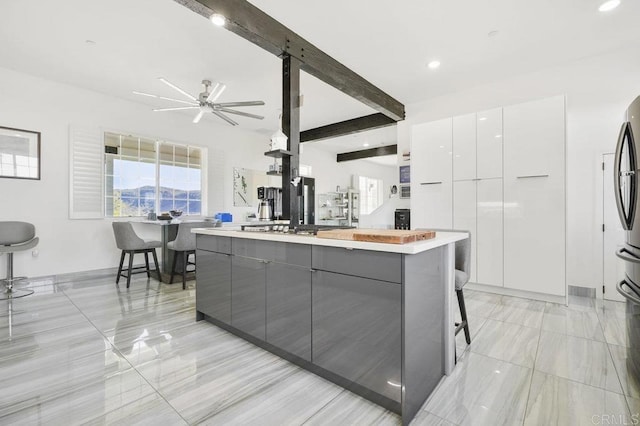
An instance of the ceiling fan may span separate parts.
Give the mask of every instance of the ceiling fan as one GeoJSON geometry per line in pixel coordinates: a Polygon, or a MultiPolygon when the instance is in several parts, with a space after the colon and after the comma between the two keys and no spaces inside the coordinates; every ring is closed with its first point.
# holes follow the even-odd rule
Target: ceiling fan
{"type": "Polygon", "coordinates": [[[210,112],[234,126],[239,124],[224,113],[237,115],[257,119],[262,119],[265,117],[232,109],[230,107],[259,106],[266,104],[262,101],[248,101],[217,103],[215,102],[226,88],[224,84],[218,83],[211,89],[212,84],[210,80],[205,79],[201,82],[205,86],[203,92],[199,94],[197,98],[193,96],[164,78],[159,78],[160,81],[187,97],[190,101],[180,100],[141,92],[133,91],[134,94],[166,100],[188,105],[183,107],[158,108],[152,111],[171,111],[195,109],[199,110],[192,123],[198,123],[206,112],[210,112]]]}

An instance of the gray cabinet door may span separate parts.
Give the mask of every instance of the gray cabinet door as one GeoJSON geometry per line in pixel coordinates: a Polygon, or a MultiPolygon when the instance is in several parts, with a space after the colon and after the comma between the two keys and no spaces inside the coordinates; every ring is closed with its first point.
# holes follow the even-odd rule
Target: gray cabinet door
{"type": "Polygon", "coordinates": [[[202,250],[197,250],[196,291],[196,309],[204,314],[228,324],[231,324],[231,255],[218,253],[202,250]]]}
{"type": "Polygon", "coordinates": [[[232,275],[233,279],[232,294],[232,317],[231,322],[232,326],[253,336],[260,339],[265,340],[265,319],[266,311],[265,284],[266,280],[265,261],[237,256],[232,256],[232,275]]]}
{"type": "Polygon", "coordinates": [[[308,267],[293,266],[271,262],[267,264],[266,272],[266,341],[291,353],[310,361],[311,357],[311,273],[308,267]]]}
{"type": "Polygon", "coordinates": [[[313,363],[400,403],[401,396],[401,285],[392,283],[322,271],[312,272],[312,297],[313,363]]]}

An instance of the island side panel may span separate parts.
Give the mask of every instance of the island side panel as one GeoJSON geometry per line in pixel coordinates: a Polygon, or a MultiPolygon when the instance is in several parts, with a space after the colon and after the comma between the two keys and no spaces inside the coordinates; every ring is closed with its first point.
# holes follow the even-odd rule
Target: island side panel
{"type": "Polygon", "coordinates": [[[402,414],[403,424],[408,424],[419,410],[444,375],[444,356],[445,302],[445,294],[448,288],[447,281],[448,254],[447,247],[443,246],[417,254],[403,256],[403,275],[402,298],[403,310],[402,323],[403,337],[402,372],[403,393],[402,398],[402,414]]]}

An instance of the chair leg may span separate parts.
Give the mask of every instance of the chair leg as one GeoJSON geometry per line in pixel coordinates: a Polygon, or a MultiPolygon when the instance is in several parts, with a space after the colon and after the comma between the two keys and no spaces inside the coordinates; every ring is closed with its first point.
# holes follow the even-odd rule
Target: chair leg
{"type": "Polygon", "coordinates": [[[126,284],[127,290],[130,286],[130,283],[133,267],[134,252],[133,251],[129,251],[129,262],[128,267],[127,286],[126,284]]]}
{"type": "Polygon", "coordinates": [[[456,290],[457,297],[461,315],[462,320],[462,324],[464,324],[464,329],[465,337],[467,344],[471,344],[470,332],[469,328],[467,315],[466,308],[464,300],[463,291],[461,290],[456,290]]]}
{"type": "Polygon", "coordinates": [[[188,258],[188,250],[187,252],[186,250],[182,252],[183,261],[182,276],[182,284],[183,290],[186,289],[186,277],[188,262],[187,264],[188,258]]]}
{"type": "Polygon", "coordinates": [[[153,258],[159,282],[163,282],[162,281],[160,270],[158,264],[158,262],[155,247],[152,251],[153,258]]]}
{"type": "Polygon", "coordinates": [[[178,256],[178,252],[176,251],[174,251],[172,266],[171,270],[170,283],[168,284],[172,284],[173,282],[174,275],[176,270],[178,256]]]}
{"type": "Polygon", "coordinates": [[[124,263],[125,253],[126,252],[122,251],[117,275],[116,284],[118,284],[121,276],[123,264],[124,263]]]}
{"type": "Polygon", "coordinates": [[[144,253],[145,260],[146,272],[148,278],[150,278],[150,273],[149,264],[148,253],[146,250],[144,253]]]}

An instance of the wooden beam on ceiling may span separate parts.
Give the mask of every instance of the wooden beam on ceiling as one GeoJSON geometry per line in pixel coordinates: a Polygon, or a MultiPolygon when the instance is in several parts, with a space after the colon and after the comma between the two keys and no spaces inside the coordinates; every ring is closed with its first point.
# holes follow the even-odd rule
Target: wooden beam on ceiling
{"type": "Polygon", "coordinates": [[[341,162],[367,158],[397,154],[397,145],[389,145],[385,146],[363,150],[355,151],[345,153],[337,154],[337,162],[341,162]]]}
{"type": "Polygon", "coordinates": [[[347,135],[369,130],[372,130],[396,124],[395,120],[381,113],[378,113],[361,117],[319,127],[300,132],[300,142],[308,142],[315,141],[347,135]]]}
{"type": "Polygon", "coordinates": [[[276,20],[245,0],[174,0],[208,19],[215,13],[223,15],[227,20],[225,27],[229,30],[277,56],[287,54],[301,61],[301,69],[306,72],[396,121],[405,120],[405,110],[404,105],[353,71],[322,51],[276,20]]]}

